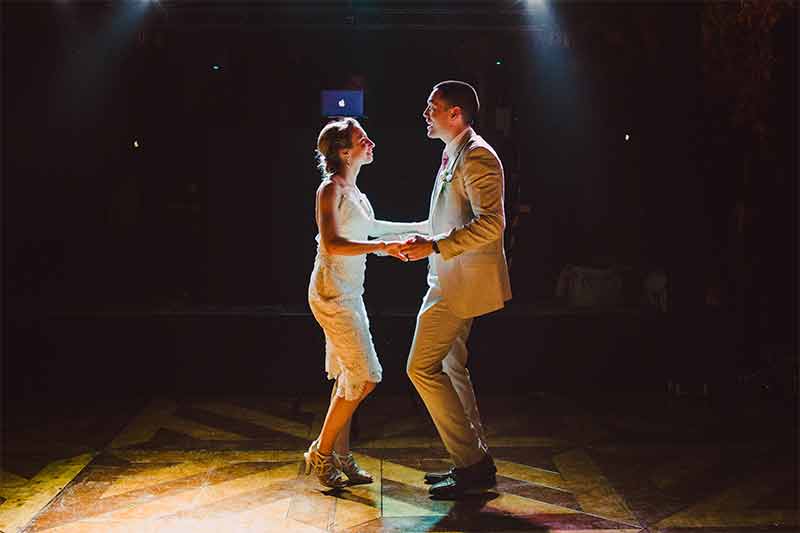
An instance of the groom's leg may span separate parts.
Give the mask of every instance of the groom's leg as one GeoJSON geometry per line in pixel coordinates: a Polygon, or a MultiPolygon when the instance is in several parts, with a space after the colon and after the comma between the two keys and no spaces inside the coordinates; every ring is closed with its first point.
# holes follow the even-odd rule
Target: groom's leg
{"type": "Polygon", "coordinates": [[[465,319],[463,328],[458,333],[447,355],[443,361],[443,371],[449,376],[462,405],[466,416],[478,440],[480,448],[484,453],[488,453],[488,446],[478,409],[476,397],[469,372],[466,366],[468,358],[467,342],[473,321],[465,319]]]}
{"type": "Polygon", "coordinates": [[[468,328],[465,323],[470,321],[455,316],[447,307],[444,301],[434,296],[429,289],[417,319],[416,329],[407,365],[407,373],[426,406],[436,427],[445,447],[451,456],[456,467],[465,467],[476,463],[482,459],[484,454],[466,416],[462,403],[449,376],[443,372],[443,362],[456,338],[468,328]]]}

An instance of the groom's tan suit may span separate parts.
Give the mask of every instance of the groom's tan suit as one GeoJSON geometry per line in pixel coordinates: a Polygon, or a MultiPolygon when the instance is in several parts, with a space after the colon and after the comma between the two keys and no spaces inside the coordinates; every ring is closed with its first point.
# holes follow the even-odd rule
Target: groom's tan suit
{"type": "Polygon", "coordinates": [[[447,163],[440,169],[435,181],[428,220],[419,226],[436,240],[440,253],[429,256],[428,290],[423,300],[408,361],[407,372],[426,405],[441,437],[457,468],[468,466],[480,461],[487,448],[473,389],[466,366],[467,354],[466,344],[473,318],[499,309],[512,297],[503,243],[505,223],[503,202],[504,181],[502,164],[492,147],[470,127],[445,147],[447,163]]]}

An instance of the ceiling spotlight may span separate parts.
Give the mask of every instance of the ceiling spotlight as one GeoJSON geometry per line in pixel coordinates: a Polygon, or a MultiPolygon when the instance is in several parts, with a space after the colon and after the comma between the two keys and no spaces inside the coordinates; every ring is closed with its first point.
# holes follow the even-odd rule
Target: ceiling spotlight
{"type": "Polygon", "coordinates": [[[624,137],[625,141],[629,141],[631,136],[627,133],[626,133],[624,137]]]}
{"type": "Polygon", "coordinates": [[[140,146],[138,142],[138,140],[134,140],[133,143],[134,148],[139,148],[140,146]]]}

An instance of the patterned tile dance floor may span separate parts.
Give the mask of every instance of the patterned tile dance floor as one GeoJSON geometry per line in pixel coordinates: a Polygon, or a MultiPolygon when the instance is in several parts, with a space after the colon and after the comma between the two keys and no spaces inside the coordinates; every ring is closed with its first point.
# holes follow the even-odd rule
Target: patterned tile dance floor
{"type": "Polygon", "coordinates": [[[723,425],[716,428],[712,411],[682,408],[678,427],[669,418],[617,413],[538,393],[525,398],[486,397],[481,404],[499,474],[495,490],[457,502],[431,500],[421,479],[424,471],[447,467],[446,455],[415,395],[384,395],[379,391],[362,406],[354,447],[358,461],[375,475],[375,482],[334,493],[322,490],[313,478],[302,476],[302,452],[319,430],[326,399],[250,397],[154,398],[128,413],[107,408],[42,422],[5,436],[0,484],[0,531],[10,532],[163,532],[472,531],[667,532],[690,531],[800,531],[797,502],[797,458],[792,431],[764,426],[741,431],[723,425]]]}

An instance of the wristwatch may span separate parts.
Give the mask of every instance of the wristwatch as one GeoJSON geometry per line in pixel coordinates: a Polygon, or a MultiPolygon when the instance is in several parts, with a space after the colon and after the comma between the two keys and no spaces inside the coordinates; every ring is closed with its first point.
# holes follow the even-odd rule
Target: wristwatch
{"type": "Polygon", "coordinates": [[[436,240],[432,240],[431,242],[434,253],[439,254],[440,254],[440,251],[436,240]]]}

